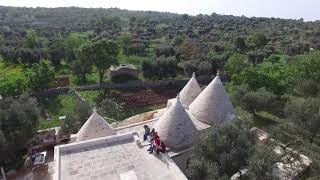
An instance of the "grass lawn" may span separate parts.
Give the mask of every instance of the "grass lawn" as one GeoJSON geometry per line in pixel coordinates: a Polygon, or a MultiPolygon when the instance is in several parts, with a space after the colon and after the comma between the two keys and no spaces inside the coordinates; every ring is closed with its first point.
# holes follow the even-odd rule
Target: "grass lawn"
{"type": "Polygon", "coordinates": [[[258,111],[257,116],[253,116],[254,125],[257,127],[261,128],[271,126],[269,125],[274,125],[278,123],[281,123],[285,120],[283,119],[282,119],[270,113],[266,112],[259,112],[258,111]]]}
{"type": "MultiPolygon", "coordinates": [[[[160,104],[162,105],[155,105],[139,107],[124,107],[123,110],[118,113],[117,117],[108,117],[108,113],[102,114],[102,116],[114,119],[120,121],[130,117],[134,115],[146,112],[151,111],[162,108],[166,106],[165,104],[160,104]]],[[[101,91],[99,90],[96,90],[92,91],[80,91],[81,96],[91,105],[93,105],[95,102],[96,97],[98,96],[101,91]]]]}
{"type": "Polygon", "coordinates": [[[76,75],[72,73],[70,74],[68,74],[70,82],[70,86],[72,87],[82,85],[89,85],[98,84],[99,82],[99,77],[98,72],[92,72],[86,75],[86,82],[78,82],[79,80],[76,75]]]}
{"type": "Polygon", "coordinates": [[[78,100],[73,94],[63,94],[65,95],[60,95],[58,96],[41,99],[37,100],[39,101],[39,106],[42,112],[42,114],[47,113],[50,115],[51,119],[49,121],[44,118],[40,121],[38,129],[43,129],[55,127],[60,125],[60,121],[58,119],[59,116],[62,116],[67,114],[73,111],[75,107],[78,100]]]}
{"type": "Polygon", "coordinates": [[[118,56],[119,62],[119,64],[132,64],[138,68],[141,68],[142,61],[145,60],[149,59],[151,57],[144,57],[132,55],[127,56],[122,53],[121,52],[118,56]]]}
{"type": "Polygon", "coordinates": [[[51,120],[47,120],[41,119],[38,125],[38,130],[41,130],[50,128],[60,126],[60,119],[59,121],[58,117],[54,117],[56,118],[52,118],[51,120]]]}
{"type": "Polygon", "coordinates": [[[135,115],[151,111],[159,109],[166,107],[166,104],[161,104],[163,105],[156,105],[140,107],[130,108],[124,108],[124,109],[121,113],[120,111],[119,119],[120,121],[128,118],[135,115]]]}
{"type": "Polygon", "coordinates": [[[100,90],[95,90],[91,91],[80,91],[80,95],[91,105],[95,104],[95,100],[100,93],[101,92],[103,91],[100,90]]]}
{"type": "Polygon", "coordinates": [[[23,75],[24,66],[20,65],[13,65],[7,64],[0,59],[0,75],[4,76],[9,75],[19,75],[17,76],[23,75]]]}

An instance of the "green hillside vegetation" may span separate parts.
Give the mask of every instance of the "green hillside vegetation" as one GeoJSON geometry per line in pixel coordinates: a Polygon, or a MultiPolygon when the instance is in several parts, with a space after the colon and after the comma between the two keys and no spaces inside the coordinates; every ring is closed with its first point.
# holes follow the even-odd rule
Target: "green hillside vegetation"
{"type": "Polygon", "coordinates": [[[0,7],[0,94],[3,98],[0,102],[0,154],[7,154],[0,157],[0,163],[8,167],[23,157],[26,139],[30,139],[37,129],[43,129],[61,125],[65,134],[75,133],[90,115],[93,105],[97,105],[98,110],[102,115],[119,121],[135,114],[159,108],[160,106],[146,106],[126,108],[122,101],[109,95],[113,91],[84,91],[79,93],[87,100],[83,103],[71,92],[47,98],[36,96],[45,90],[57,87],[57,78],[68,77],[72,88],[76,86],[109,83],[108,70],[110,66],[125,63],[133,64],[140,69],[139,79],[146,81],[157,81],[163,79],[188,79],[194,71],[199,76],[212,77],[219,71],[226,81],[226,88],[240,117],[238,123],[220,130],[218,136],[214,133],[201,136],[195,146],[195,158],[191,162],[187,175],[192,179],[228,179],[234,173],[246,167],[252,170],[251,179],[269,179],[265,174],[258,169],[264,167],[270,168],[274,158],[265,151],[266,147],[260,147],[253,143],[248,131],[249,127],[256,126],[269,132],[271,136],[311,158],[314,163],[305,176],[316,179],[320,177],[320,93],[320,21],[308,22],[287,19],[227,16],[215,14],[194,16],[146,11],[132,11],[116,9],[50,8],[28,8],[0,7]],[[64,121],[57,120],[62,114],[68,116],[64,121]],[[234,149],[229,144],[235,144],[238,149],[234,149]],[[24,121],[22,117],[29,117],[29,121],[24,121]],[[9,133],[14,129],[16,134],[9,133]],[[205,150],[212,153],[201,153],[205,150]],[[22,141],[14,141],[22,137],[22,141]],[[260,162],[260,158],[267,161],[260,162]],[[47,121],[48,115],[51,120],[47,121]]]}

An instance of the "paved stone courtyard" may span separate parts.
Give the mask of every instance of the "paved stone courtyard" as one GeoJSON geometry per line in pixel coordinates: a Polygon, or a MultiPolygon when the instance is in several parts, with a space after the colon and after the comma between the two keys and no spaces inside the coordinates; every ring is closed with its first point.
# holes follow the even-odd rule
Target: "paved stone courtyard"
{"type": "Polygon", "coordinates": [[[86,180],[90,179],[99,180],[123,180],[128,179],[151,180],[169,180],[174,179],[175,176],[170,169],[169,165],[159,158],[160,156],[149,154],[146,150],[148,146],[139,149],[135,142],[131,141],[117,143],[115,144],[99,145],[80,150],[63,152],[61,155],[61,180],[86,180]]]}

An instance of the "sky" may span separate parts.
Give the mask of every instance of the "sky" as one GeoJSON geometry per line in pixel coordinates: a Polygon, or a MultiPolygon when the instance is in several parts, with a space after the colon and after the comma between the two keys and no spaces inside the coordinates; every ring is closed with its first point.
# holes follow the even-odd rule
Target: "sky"
{"type": "Polygon", "coordinates": [[[254,16],[257,17],[274,17],[296,19],[304,18],[305,21],[309,21],[320,20],[320,0],[0,0],[0,5],[6,6],[33,7],[66,7],[73,6],[91,8],[93,7],[98,8],[100,7],[105,8],[116,7],[121,9],[136,10],[147,10],[185,14],[197,15],[198,14],[209,14],[213,13],[228,15],[237,15],[239,16],[244,15],[250,17],[254,16]]]}

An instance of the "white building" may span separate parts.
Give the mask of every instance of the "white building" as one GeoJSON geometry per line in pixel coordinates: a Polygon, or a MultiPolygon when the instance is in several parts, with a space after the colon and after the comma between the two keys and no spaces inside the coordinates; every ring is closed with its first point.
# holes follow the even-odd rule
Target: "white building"
{"type": "Polygon", "coordinates": [[[180,93],[177,98],[169,100],[167,109],[160,118],[156,118],[122,127],[114,129],[100,116],[95,112],[91,116],[76,135],[72,135],[72,143],[65,145],[56,146],[54,155],[55,163],[55,167],[54,180],[85,179],[134,180],[138,179],[149,180],[165,179],[168,180],[174,179],[178,180],[187,179],[183,173],[186,170],[187,162],[191,155],[191,151],[192,139],[194,132],[204,130],[212,126],[220,127],[235,118],[235,112],[227,94],[218,76],[200,93],[201,90],[194,75],[180,93]],[[143,125],[147,125],[157,131],[161,139],[168,147],[168,153],[157,155],[150,154],[145,150],[149,148],[148,142],[141,142],[144,132],[143,125]]]}

